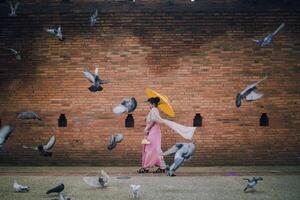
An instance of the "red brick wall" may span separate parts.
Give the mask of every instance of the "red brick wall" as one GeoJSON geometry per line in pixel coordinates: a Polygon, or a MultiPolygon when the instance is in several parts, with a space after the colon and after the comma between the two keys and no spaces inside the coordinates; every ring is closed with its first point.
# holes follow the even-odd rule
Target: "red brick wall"
{"type": "MultiPolygon", "coordinates": [[[[99,4],[100,20],[96,27],[89,27],[88,17],[93,10],[93,5],[81,3],[64,6],[53,4],[48,8],[46,4],[30,5],[24,4],[16,18],[8,18],[6,4],[0,4],[1,15],[0,26],[0,43],[2,47],[11,47],[22,51],[23,61],[16,61],[4,49],[0,49],[0,117],[3,124],[11,124],[17,127],[5,146],[9,154],[0,156],[0,163],[5,164],[64,165],[139,165],[142,149],[140,143],[145,125],[144,118],[148,111],[148,106],[142,101],[146,98],[144,88],[150,87],[169,97],[176,112],[175,121],[187,125],[191,125],[195,113],[200,112],[204,118],[202,127],[197,129],[194,139],[197,149],[192,160],[186,165],[239,165],[300,164],[300,62],[300,30],[299,11],[285,8],[257,10],[246,7],[237,12],[233,4],[222,11],[222,7],[202,7],[201,4],[175,6],[170,11],[168,7],[124,4],[120,7],[116,5],[99,4]],[[237,92],[267,74],[269,78],[258,87],[266,95],[259,101],[244,104],[238,110],[235,106],[235,97],[237,92]],[[115,116],[111,110],[124,97],[135,96],[139,103],[138,107],[134,113],[135,128],[124,128],[125,116],[115,116]],[[111,80],[100,93],[92,93],[88,91],[89,83],[82,75],[83,68],[93,69],[93,63],[100,64],[100,73],[103,78],[111,80]],[[52,159],[39,157],[36,152],[22,149],[21,145],[34,145],[47,140],[52,134],[56,134],[57,140],[52,159]],[[250,40],[253,38],[259,38],[274,30],[283,21],[287,25],[268,48],[261,49],[250,40]],[[42,116],[44,122],[24,121],[16,120],[16,114],[25,110],[33,110],[42,116]],[[43,28],[60,24],[66,37],[65,42],[60,42],[46,33],[43,28]],[[106,148],[110,134],[122,132],[126,139],[110,153],[106,148]],[[68,128],[57,128],[57,119],[60,113],[65,113],[68,120],[68,128]],[[270,127],[259,127],[259,119],[262,112],[267,112],[270,119],[270,127]]],[[[183,139],[162,125],[162,141],[164,149],[183,139]]]]}

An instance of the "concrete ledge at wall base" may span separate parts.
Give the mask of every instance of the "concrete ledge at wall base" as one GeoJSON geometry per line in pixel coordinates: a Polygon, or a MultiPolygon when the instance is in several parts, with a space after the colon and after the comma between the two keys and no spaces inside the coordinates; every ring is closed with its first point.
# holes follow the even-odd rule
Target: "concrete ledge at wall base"
{"type": "MultiPolygon", "coordinates": [[[[24,176],[80,176],[95,175],[102,169],[109,173],[112,176],[120,176],[124,175],[133,176],[141,176],[136,172],[139,168],[138,166],[134,167],[100,167],[102,166],[94,167],[67,167],[69,166],[61,167],[38,167],[4,166],[0,166],[0,176],[9,176],[13,175],[24,176]]],[[[249,176],[288,175],[300,175],[300,166],[215,166],[213,167],[183,167],[179,168],[176,174],[183,176],[249,176]]],[[[142,174],[148,176],[163,176],[166,174],[155,174],[151,172],[147,174],[142,174]]],[[[155,168],[151,170],[155,172],[155,168]]]]}

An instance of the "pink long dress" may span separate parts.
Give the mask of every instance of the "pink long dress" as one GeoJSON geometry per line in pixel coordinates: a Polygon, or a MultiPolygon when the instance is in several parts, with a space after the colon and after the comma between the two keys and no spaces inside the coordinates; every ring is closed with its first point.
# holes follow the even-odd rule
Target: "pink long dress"
{"type": "MultiPolygon", "coordinates": [[[[161,156],[161,136],[160,125],[156,122],[155,121],[155,118],[151,115],[153,115],[153,109],[157,109],[158,108],[152,108],[148,115],[146,121],[148,126],[152,122],[155,122],[155,123],[153,127],[150,129],[149,134],[147,138],[150,142],[150,144],[144,145],[142,157],[142,167],[146,169],[148,169],[154,167],[158,167],[162,169],[166,169],[165,163],[163,160],[163,156],[161,156]]],[[[157,113],[158,111],[155,110],[157,113]]]]}

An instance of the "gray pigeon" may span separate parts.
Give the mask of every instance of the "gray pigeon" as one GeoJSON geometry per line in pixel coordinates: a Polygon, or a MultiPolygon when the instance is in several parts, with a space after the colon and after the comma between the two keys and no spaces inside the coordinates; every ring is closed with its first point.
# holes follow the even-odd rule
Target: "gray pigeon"
{"type": "Polygon", "coordinates": [[[272,42],[273,38],[285,25],[285,23],[283,23],[272,33],[267,35],[267,36],[260,40],[252,39],[253,41],[257,43],[262,47],[266,47],[272,42]]]}
{"type": "Polygon", "coordinates": [[[90,18],[90,26],[95,26],[95,25],[97,21],[98,13],[98,9],[96,9],[92,16],[90,18]]]}
{"type": "Polygon", "coordinates": [[[247,86],[243,91],[237,94],[236,99],[236,107],[240,107],[243,99],[246,99],[246,101],[252,101],[257,100],[263,97],[263,93],[258,92],[256,86],[261,82],[265,80],[269,76],[265,76],[264,78],[252,84],[247,86]]]}
{"type": "Polygon", "coordinates": [[[52,135],[48,141],[48,143],[43,145],[44,144],[40,144],[36,147],[30,147],[23,145],[22,147],[26,149],[29,149],[38,150],[41,156],[50,157],[52,156],[52,152],[50,150],[54,147],[56,140],[56,138],[53,134],[53,137],[52,135]]]}
{"type": "Polygon", "coordinates": [[[86,78],[92,83],[92,87],[91,85],[88,89],[92,92],[102,91],[104,89],[100,86],[103,84],[106,84],[110,82],[107,80],[101,80],[99,76],[98,71],[99,71],[97,65],[95,65],[95,74],[92,74],[89,70],[85,69],[83,73],[86,78]]]}
{"type": "Polygon", "coordinates": [[[12,126],[8,125],[3,125],[5,126],[1,127],[0,132],[0,153],[5,152],[5,150],[4,145],[9,137],[13,131],[14,128],[12,126]]]}
{"type": "Polygon", "coordinates": [[[18,119],[24,119],[22,120],[32,119],[36,119],[41,121],[42,120],[39,116],[39,115],[34,112],[30,111],[26,111],[19,113],[17,116],[18,119]]]}
{"type": "Polygon", "coordinates": [[[117,146],[117,143],[120,143],[124,138],[123,134],[119,133],[120,134],[112,135],[111,136],[109,143],[107,147],[107,149],[111,151],[113,149],[117,146]]]}
{"type": "Polygon", "coordinates": [[[59,194],[59,200],[72,200],[68,197],[65,197],[62,192],[60,193],[59,194]]]}
{"type": "Polygon", "coordinates": [[[16,2],[13,6],[13,4],[10,0],[9,3],[11,12],[9,14],[10,17],[15,17],[16,15],[16,11],[20,3],[18,2],[16,2]]]}
{"type": "Polygon", "coordinates": [[[16,60],[21,60],[21,57],[20,52],[15,50],[16,49],[9,48],[8,51],[9,49],[11,53],[15,56],[16,60]]]}
{"type": "Polygon", "coordinates": [[[247,180],[247,184],[243,191],[245,192],[249,189],[253,190],[256,185],[257,185],[258,181],[262,181],[264,179],[261,177],[253,177],[251,180],[246,178],[242,179],[245,180],[247,180]]]}
{"type": "Polygon", "coordinates": [[[61,26],[56,27],[58,28],[45,29],[46,31],[47,32],[53,35],[61,41],[65,40],[64,39],[64,35],[63,37],[61,26]]]}
{"type": "Polygon", "coordinates": [[[132,184],[131,186],[133,198],[135,199],[139,198],[140,188],[142,186],[138,185],[134,185],[132,184]]]}
{"type": "Polygon", "coordinates": [[[101,170],[100,175],[101,176],[89,177],[85,177],[83,178],[84,182],[88,184],[89,186],[99,188],[104,188],[108,186],[110,177],[109,176],[104,170],[101,170]]]}
{"type": "Polygon", "coordinates": [[[113,108],[113,112],[116,114],[121,114],[125,112],[131,113],[135,110],[137,106],[137,102],[135,98],[133,97],[129,98],[127,98],[123,99],[119,105],[113,108]]]}
{"type": "Polygon", "coordinates": [[[19,184],[15,181],[14,182],[13,187],[16,192],[28,192],[30,188],[31,187],[21,185],[19,184]]]}

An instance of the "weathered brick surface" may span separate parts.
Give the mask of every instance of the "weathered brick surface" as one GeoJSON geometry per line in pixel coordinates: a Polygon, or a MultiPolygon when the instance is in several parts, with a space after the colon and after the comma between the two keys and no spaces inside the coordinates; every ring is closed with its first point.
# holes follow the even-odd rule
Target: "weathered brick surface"
{"type": "MultiPolygon", "coordinates": [[[[63,5],[52,2],[51,6],[42,3],[36,4],[28,4],[34,1],[26,1],[15,19],[7,17],[7,6],[0,3],[0,43],[3,48],[0,51],[0,117],[3,124],[13,124],[16,128],[6,145],[9,154],[0,156],[0,163],[45,165],[50,164],[57,165],[94,164],[105,165],[139,165],[142,148],[140,144],[145,124],[144,118],[148,111],[148,106],[142,101],[146,98],[144,88],[150,87],[166,95],[170,98],[177,115],[174,121],[191,126],[195,112],[200,112],[204,118],[202,127],[197,129],[194,139],[197,149],[193,158],[187,165],[252,165],[275,164],[300,164],[300,62],[300,30],[299,11],[296,7],[288,8],[284,7],[268,9],[263,7],[258,12],[254,9],[240,7],[241,11],[236,11],[234,4],[224,5],[224,12],[218,0],[212,7],[198,3],[193,5],[176,5],[171,9],[157,5],[139,4],[99,2],[100,4],[82,3],[63,5]],[[258,101],[244,104],[238,110],[235,106],[235,97],[237,92],[266,74],[270,77],[258,87],[266,96],[258,101]],[[115,116],[111,110],[124,97],[135,96],[139,104],[134,114],[135,128],[124,128],[125,116],[115,116]],[[102,78],[111,80],[100,93],[92,93],[88,91],[89,83],[82,75],[83,68],[93,70],[93,63],[99,64],[102,78]],[[57,135],[57,143],[54,149],[54,156],[50,159],[37,156],[36,152],[22,149],[21,145],[33,145],[48,139],[53,134],[57,135]],[[273,31],[283,21],[287,25],[268,48],[261,49],[250,40],[253,38],[260,38],[273,31]],[[36,111],[43,118],[42,122],[25,121],[16,120],[16,113],[26,110],[36,111]],[[110,152],[106,148],[109,136],[122,131],[126,139],[117,148],[110,152]],[[66,38],[65,42],[60,42],[42,30],[53,25],[61,25],[66,38]],[[89,17],[95,5],[99,7],[99,23],[94,27],[89,27],[89,17]],[[17,61],[6,52],[5,47],[19,49],[23,55],[23,61],[17,61]],[[66,113],[69,127],[65,128],[57,128],[57,119],[60,113],[66,113]],[[262,112],[267,112],[270,119],[270,127],[259,127],[259,119],[262,112]]],[[[163,150],[178,141],[182,141],[181,137],[162,126],[163,150]]]]}

